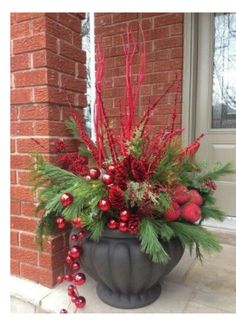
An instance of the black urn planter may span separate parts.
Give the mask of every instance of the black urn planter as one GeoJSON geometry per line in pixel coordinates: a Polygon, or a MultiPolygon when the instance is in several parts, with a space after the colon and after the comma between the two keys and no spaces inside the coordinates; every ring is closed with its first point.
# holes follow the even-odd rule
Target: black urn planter
{"type": "MultiPolygon", "coordinates": [[[[183,254],[184,250],[178,238],[174,238],[167,242],[162,242],[165,251],[169,254],[170,258],[169,262],[165,264],[152,262],[148,256],[140,250],[140,245],[138,239],[134,236],[117,230],[113,231],[105,229],[99,242],[95,242],[87,237],[83,244],[83,251],[80,260],[83,269],[98,282],[97,287],[97,295],[102,301],[114,307],[128,309],[143,307],[152,303],[160,296],[161,288],[159,281],[172,270],[179,261],[183,254]]],[[[71,235],[77,233],[79,229],[73,229],[71,235]]],[[[71,242],[71,247],[77,243],[71,242]]]]}

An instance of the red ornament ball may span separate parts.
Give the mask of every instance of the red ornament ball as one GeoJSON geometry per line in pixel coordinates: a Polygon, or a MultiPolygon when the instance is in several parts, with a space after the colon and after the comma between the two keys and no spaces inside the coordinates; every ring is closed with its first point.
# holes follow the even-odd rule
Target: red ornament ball
{"type": "Polygon", "coordinates": [[[130,216],[131,215],[129,210],[124,210],[120,212],[119,217],[121,221],[125,222],[129,220],[130,216]]]}
{"type": "Polygon", "coordinates": [[[65,219],[61,217],[57,217],[56,222],[58,228],[61,229],[65,228],[66,224],[66,223],[65,219]]]}
{"type": "Polygon", "coordinates": [[[74,199],[72,194],[70,193],[64,193],[60,198],[60,200],[61,204],[65,207],[73,203],[73,199],[74,199]]]}
{"type": "Polygon", "coordinates": [[[201,206],[203,203],[203,199],[202,197],[197,190],[193,189],[189,191],[190,198],[190,202],[191,202],[198,205],[199,206],[201,206]]]}
{"type": "Polygon", "coordinates": [[[107,171],[111,174],[114,175],[116,169],[114,165],[110,165],[107,167],[107,171]]]}
{"type": "Polygon", "coordinates": [[[66,274],[64,277],[65,280],[68,281],[73,281],[73,276],[70,274],[66,274]]]}
{"type": "Polygon", "coordinates": [[[67,256],[66,258],[66,262],[67,264],[71,264],[73,262],[73,258],[71,256],[67,256]]]}
{"type": "Polygon", "coordinates": [[[90,170],[89,168],[89,174],[92,180],[93,179],[94,180],[99,178],[100,174],[101,174],[99,169],[95,168],[91,168],[90,170]]]}
{"type": "Polygon", "coordinates": [[[72,223],[76,228],[80,228],[84,225],[82,225],[82,221],[80,217],[76,217],[78,218],[74,218],[72,221],[72,223]]]}
{"type": "Polygon", "coordinates": [[[73,296],[72,295],[71,300],[74,304],[75,302],[78,298],[78,296],[73,296]]]}
{"type": "Polygon", "coordinates": [[[86,175],[84,178],[86,179],[84,180],[90,181],[91,180],[91,176],[90,175],[86,175]]]}
{"type": "Polygon", "coordinates": [[[79,263],[76,262],[72,264],[72,269],[75,271],[80,269],[80,267],[79,263]]]}
{"type": "Polygon", "coordinates": [[[105,173],[102,177],[102,182],[103,180],[104,184],[108,185],[112,184],[114,179],[112,175],[106,174],[105,173]]]}
{"type": "Polygon", "coordinates": [[[75,302],[76,307],[79,308],[83,308],[84,307],[86,303],[86,299],[82,296],[79,296],[75,302]]]}
{"type": "Polygon", "coordinates": [[[112,219],[107,223],[107,227],[111,230],[114,230],[118,228],[119,224],[120,223],[118,223],[113,219],[112,219]]]}
{"type": "Polygon", "coordinates": [[[122,232],[126,232],[128,230],[127,223],[125,222],[120,222],[119,225],[119,230],[122,232]]]}
{"type": "Polygon", "coordinates": [[[74,234],[71,236],[71,240],[73,241],[77,241],[78,239],[78,235],[74,234]]]}
{"type": "Polygon", "coordinates": [[[57,280],[56,278],[58,284],[62,283],[64,279],[65,278],[61,275],[57,276],[57,280]]]}
{"type": "Polygon", "coordinates": [[[187,203],[182,207],[181,214],[182,218],[189,222],[191,222],[193,223],[199,220],[200,220],[201,216],[201,210],[199,206],[193,203],[187,203]]]}
{"type": "Polygon", "coordinates": [[[70,254],[72,258],[76,259],[76,258],[80,257],[81,253],[81,248],[79,246],[75,246],[70,249],[70,254]]]}
{"type": "Polygon", "coordinates": [[[84,284],[86,280],[86,276],[82,273],[79,273],[75,275],[74,279],[74,283],[79,286],[83,285],[84,284]]]}
{"type": "Polygon", "coordinates": [[[82,230],[78,233],[78,237],[80,240],[85,238],[86,236],[86,231],[82,230]]]}
{"type": "Polygon", "coordinates": [[[180,216],[181,210],[178,204],[174,202],[173,201],[169,208],[164,215],[165,220],[168,221],[173,221],[177,220],[180,216]]]}
{"type": "Polygon", "coordinates": [[[60,314],[67,314],[69,312],[65,309],[61,309],[60,312],[60,314]]]}
{"type": "Polygon", "coordinates": [[[108,211],[111,207],[111,206],[110,202],[108,198],[104,197],[105,198],[100,199],[98,203],[98,206],[100,210],[106,212],[104,211],[108,211]]]}

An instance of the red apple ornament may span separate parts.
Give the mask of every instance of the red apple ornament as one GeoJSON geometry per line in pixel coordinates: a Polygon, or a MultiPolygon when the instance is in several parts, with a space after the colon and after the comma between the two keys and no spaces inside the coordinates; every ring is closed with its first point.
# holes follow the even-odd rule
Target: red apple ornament
{"type": "Polygon", "coordinates": [[[203,199],[202,197],[197,190],[193,189],[189,191],[190,198],[190,202],[191,202],[198,205],[199,206],[201,206],[203,203],[203,199]]]}
{"type": "Polygon", "coordinates": [[[176,202],[172,202],[172,203],[169,208],[164,215],[165,220],[168,221],[173,221],[177,220],[180,216],[181,211],[180,207],[176,202]]]}
{"type": "Polygon", "coordinates": [[[182,207],[181,214],[182,218],[189,222],[191,222],[193,223],[201,219],[201,210],[199,206],[193,203],[187,203],[182,207]]]}

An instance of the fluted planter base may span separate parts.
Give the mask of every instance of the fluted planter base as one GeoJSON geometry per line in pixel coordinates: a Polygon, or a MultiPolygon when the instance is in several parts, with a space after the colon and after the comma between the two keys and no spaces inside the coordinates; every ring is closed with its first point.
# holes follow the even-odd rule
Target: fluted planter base
{"type": "MultiPolygon", "coordinates": [[[[80,261],[83,269],[93,278],[98,282],[97,289],[97,295],[102,301],[114,307],[128,309],[143,307],[152,303],[160,296],[161,288],[159,283],[161,279],[171,271],[179,261],[183,254],[184,250],[179,239],[174,238],[169,241],[160,241],[164,248],[170,259],[167,263],[156,263],[151,260],[149,256],[140,250],[140,244],[136,236],[126,233],[121,232],[117,230],[113,231],[105,229],[101,238],[97,243],[87,237],[83,244],[83,252],[80,261]]],[[[75,234],[77,230],[72,230],[71,234],[75,234]]],[[[71,242],[71,246],[75,244],[71,242]]]]}
{"type": "Polygon", "coordinates": [[[161,287],[159,283],[155,286],[147,290],[137,294],[130,294],[118,293],[110,289],[105,285],[99,282],[96,289],[98,297],[105,303],[109,305],[117,308],[130,309],[138,308],[146,306],[152,303],[159,298],[159,297],[161,293],[161,287]]]}

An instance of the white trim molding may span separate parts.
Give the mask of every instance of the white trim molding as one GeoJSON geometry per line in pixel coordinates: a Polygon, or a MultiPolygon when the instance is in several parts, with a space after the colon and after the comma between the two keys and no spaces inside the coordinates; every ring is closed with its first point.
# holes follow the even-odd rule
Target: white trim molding
{"type": "Polygon", "coordinates": [[[197,75],[197,64],[198,42],[198,13],[184,13],[184,45],[183,68],[183,85],[182,94],[183,92],[182,101],[182,126],[185,130],[183,133],[182,140],[184,145],[190,144],[193,140],[195,135],[195,126],[196,104],[197,75]]]}

